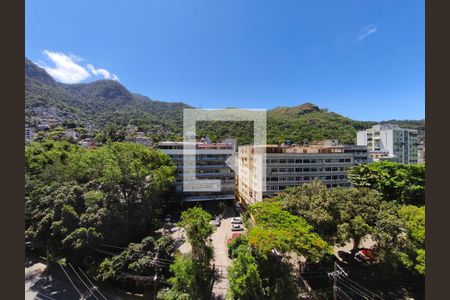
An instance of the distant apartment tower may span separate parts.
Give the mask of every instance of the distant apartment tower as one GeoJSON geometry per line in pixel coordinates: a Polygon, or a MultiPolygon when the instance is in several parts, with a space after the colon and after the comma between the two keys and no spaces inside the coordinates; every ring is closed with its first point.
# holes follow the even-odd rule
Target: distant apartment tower
{"type": "Polygon", "coordinates": [[[27,127],[25,129],[25,142],[28,142],[32,140],[34,136],[35,135],[33,130],[31,128],[27,127]]]}
{"type": "MultiPolygon", "coordinates": [[[[183,192],[183,176],[184,172],[189,172],[190,170],[185,169],[183,162],[184,157],[183,152],[184,142],[160,142],[157,147],[163,152],[169,155],[173,160],[177,166],[175,185],[176,191],[183,193],[183,197],[184,201],[206,201],[229,200],[234,199],[235,183],[235,174],[225,162],[231,156],[235,154],[236,150],[236,144],[231,142],[218,143],[200,142],[195,143],[195,158],[193,154],[187,159],[196,159],[196,179],[216,179],[221,180],[221,191],[217,192],[183,192]]],[[[187,168],[193,168],[188,166],[187,168]]]]}
{"type": "Polygon", "coordinates": [[[238,200],[247,204],[251,204],[260,201],[265,197],[272,196],[288,187],[311,182],[317,179],[322,181],[329,187],[348,186],[347,173],[348,168],[360,163],[367,163],[368,157],[367,147],[363,146],[347,145],[339,145],[337,141],[334,140],[330,141],[326,141],[313,145],[306,146],[288,145],[284,146],[272,145],[266,146],[266,191],[262,193],[253,189],[253,181],[255,177],[255,170],[253,158],[254,148],[252,145],[240,146],[238,152],[238,168],[237,191],[236,196],[238,200]]]}
{"type": "Polygon", "coordinates": [[[378,124],[367,130],[357,132],[357,145],[367,146],[369,152],[369,156],[373,161],[386,160],[409,164],[418,162],[418,149],[417,130],[408,129],[404,129],[392,124],[378,124]]]}
{"type": "Polygon", "coordinates": [[[425,136],[425,132],[419,132],[418,139],[418,163],[425,163],[425,155],[426,149],[425,136]]]}

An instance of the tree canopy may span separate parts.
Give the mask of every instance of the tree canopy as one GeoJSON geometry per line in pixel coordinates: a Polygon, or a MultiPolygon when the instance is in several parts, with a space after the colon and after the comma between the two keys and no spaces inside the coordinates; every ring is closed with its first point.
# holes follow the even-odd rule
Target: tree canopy
{"type": "Polygon", "coordinates": [[[348,170],[348,177],[351,184],[355,187],[364,187],[374,189],[380,192],[384,200],[395,200],[402,204],[425,205],[425,164],[405,164],[383,161],[367,164],[363,164],[357,165],[348,170]]]}
{"type": "Polygon", "coordinates": [[[229,292],[232,299],[249,300],[257,300],[262,298],[264,292],[259,272],[259,267],[255,258],[253,255],[249,246],[245,244],[241,244],[235,251],[236,259],[232,263],[228,271],[228,276],[230,284],[230,288],[229,292]]]}
{"type": "Polygon", "coordinates": [[[272,250],[284,252],[294,251],[313,261],[320,259],[326,253],[330,252],[330,246],[317,233],[313,232],[313,227],[304,219],[298,216],[293,215],[282,208],[281,203],[277,202],[260,202],[250,206],[250,211],[255,220],[255,225],[250,230],[248,239],[251,246],[256,248],[261,254],[267,254],[272,250]]]}
{"type": "Polygon", "coordinates": [[[53,260],[65,257],[83,266],[90,267],[100,263],[103,258],[97,250],[103,243],[121,246],[125,246],[132,242],[139,241],[160,225],[161,205],[174,178],[175,167],[169,156],[159,151],[147,148],[142,145],[130,143],[112,143],[96,149],[85,149],[65,141],[44,140],[27,144],[25,150],[26,191],[25,196],[25,238],[39,251],[53,260]]]}

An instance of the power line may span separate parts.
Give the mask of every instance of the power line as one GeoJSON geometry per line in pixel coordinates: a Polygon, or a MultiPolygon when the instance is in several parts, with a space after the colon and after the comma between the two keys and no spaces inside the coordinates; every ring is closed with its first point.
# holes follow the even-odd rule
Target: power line
{"type": "Polygon", "coordinates": [[[359,286],[359,287],[375,297],[380,299],[383,300],[383,298],[375,293],[369,290],[363,286],[354,281],[347,277],[344,278],[349,281],[354,285],[359,286]]]}
{"type": "Polygon", "coordinates": [[[38,292],[37,296],[40,297],[44,297],[51,300],[55,300],[55,299],[39,292],[38,292]]]}
{"type": "Polygon", "coordinates": [[[367,294],[363,291],[353,286],[349,285],[349,284],[344,282],[341,278],[337,278],[337,279],[339,283],[347,288],[357,295],[369,300],[375,300],[371,296],[367,294]]]}
{"type": "Polygon", "coordinates": [[[69,275],[68,274],[65,270],[61,263],[58,263],[69,280],[70,282],[79,294],[80,295],[80,299],[84,299],[83,300],[86,298],[83,295],[73,282],[69,275]]]}
{"type": "Polygon", "coordinates": [[[411,284],[415,282],[411,281],[407,281],[395,279],[391,279],[393,278],[397,278],[393,276],[380,275],[378,274],[373,275],[371,274],[368,279],[367,276],[366,278],[367,272],[349,270],[349,273],[362,279],[367,280],[377,280],[391,282],[395,282],[407,284],[411,284]]]}
{"type": "MultiPolygon", "coordinates": [[[[338,282],[350,290],[354,293],[366,299],[373,299],[377,298],[379,299],[383,299],[382,297],[373,292],[366,288],[362,285],[348,278],[348,274],[342,267],[335,263],[334,266],[334,271],[327,274],[329,278],[333,279],[333,293],[334,299],[337,299],[338,287],[338,282]]],[[[311,277],[318,277],[316,275],[311,277]]]]}
{"type": "MultiPolygon", "coordinates": [[[[147,254],[151,252],[152,251],[144,251],[140,250],[130,249],[126,247],[117,246],[105,244],[101,244],[101,245],[106,247],[115,248],[123,250],[128,250],[133,251],[139,253],[143,253],[147,254]]],[[[160,258],[158,257],[157,259],[161,261],[163,261],[167,263],[171,263],[174,261],[170,259],[160,258]]],[[[104,253],[106,253],[110,254],[111,252],[107,253],[109,252],[104,251],[104,253]]],[[[113,255],[117,255],[119,254],[115,254],[113,255]]]]}
{"type": "Polygon", "coordinates": [[[78,267],[79,270],[82,274],[93,287],[94,287],[95,291],[96,291],[106,300],[108,299],[100,292],[100,291],[97,286],[94,285],[90,280],[88,276],[84,273],[80,267],[78,267]]]}
{"type": "Polygon", "coordinates": [[[88,290],[90,294],[94,296],[95,299],[99,300],[92,291],[90,287],[84,282],[80,276],[76,271],[70,262],[68,263],[71,268],[75,274],[78,278],[88,290]]]}
{"type": "Polygon", "coordinates": [[[337,287],[336,290],[338,296],[342,296],[340,297],[347,300],[353,300],[350,296],[339,287],[337,287]]]}
{"type": "MultiPolygon", "coordinates": [[[[150,276],[146,276],[138,275],[122,272],[121,273],[118,277],[121,278],[127,278],[137,280],[147,281],[156,282],[155,277],[150,276]]],[[[158,280],[158,282],[161,282],[167,285],[171,285],[171,283],[167,281],[158,280]]]]}

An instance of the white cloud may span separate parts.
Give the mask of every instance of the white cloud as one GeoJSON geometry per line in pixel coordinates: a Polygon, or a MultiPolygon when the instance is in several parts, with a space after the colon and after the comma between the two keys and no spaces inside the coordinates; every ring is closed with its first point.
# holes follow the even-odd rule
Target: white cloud
{"type": "Polygon", "coordinates": [[[376,25],[371,24],[364,27],[360,30],[360,33],[358,37],[357,41],[360,41],[372,34],[377,32],[378,30],[376,25]]]}
{"type": "Polygon", "coordinates": [[[57,80],[64,83],[77,83],[82,81],[86,79],[91,76],[89,72],[82,66],[76,63],[79,58],[72,55],[69,56],[63,53],[59,52],[55,52],[44,50],[43,53],[45,55],[54,63],[54,67],[43,66],[46,71],[53,77],[57,80]]]}
{"type": "Polygon", "coordinates": [[[112,77],[111,73],[105,69],[101,68],[96,69],[92,64],[87,64],[87,67],[91,73],[95,76],[101,76],[105,79],[111,79],[112,77]]]}
{"type": "Polygon", "coordinates": [[[101,77],[104,79],[109,79],[119,81],[118,76],[103,68],[96,68],[91,64],[87,64],[85,67],[78,63],[84,59],[74,54],[67,54],[45,50],[42,53],[56,66],[52,67],[48,67],[45,63],[41,62],[38,65],[45,69],[50,75],[58,81],[69,84],[82,82],[84,80],[90,77],[101,77]]]}

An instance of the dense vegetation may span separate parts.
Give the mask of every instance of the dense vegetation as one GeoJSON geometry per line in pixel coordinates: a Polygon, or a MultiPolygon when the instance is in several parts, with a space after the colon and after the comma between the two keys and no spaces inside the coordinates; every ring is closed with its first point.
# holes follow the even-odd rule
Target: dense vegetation
{"type": "Polygon", "coordinates": [[[210,223],[211,215],[198,207],[187,209],[182,213],[180,222],[177,224],[185,229],[187,237],[192,249],[190,254],[185,256],[180,254],[176,257],[176,261],[170,266],[170,270],[175,275],[168,280],[173,284],[170,289],[159,294],[158,298],[166,300],[189,299],[207,299],[209,295],[209,288],[212,282],[212,270],[210,263],[213,256],[213,250],[210,244],[209,239],[215,228],[210,223]]]}
{"type": "MultiPolygon", "coordinates": [[[[25,154],[25,171],[26,175],[25,198],[25,230],[26,239],[34,249],[54,261],[65,258],[89,270],[91,274],[106,280],[112,280],[119,270],[140,269],[140,264],[127,265],[132,262],[125,258],[132,255],[134,250],[153,252],[160,243],[168,244],[163,240],[155,241],[149,237],[160,225],[161,215],[166,199],[170,199],[167,194],[174,177],[175,166],[169,156],[157,151],[135,143],[112,143],[94,150],[88,150],[64,141],[45,140],[39,143],[35,142],[26,145],[25,154]],[[105,256],[104,245],[112,245],[130,248],[120,256],[104,263],[102,268],[97,268],[105,256]],[[122,267],[112,271],[107,268],[109,264],[122,267]],[[129,245],[130,242],[140,242],[139,246],[129,245]]],[[[142,274],[150,273],[148,269],[141,269],[142,274]]]]}
{"type": "MultiPolygon", "coordinates": [[[[155,101],[141,95],[131,93],[118,82],[110,80],[101,80],[85,84],[64,84],[56,82],[42,69],[26,59],[25,64],[26,79],[25,83],[26,123],[31,124],[31,119],[34,114],[33,108],[40,107],[54,107],[67,122],[72,122],[84,126],[89,123],[103,130],[115,125],[119,131],[130,124],[138,126],[139,130],[153,132],[152,136],[155,140],[166,139],[180,139],[182,132],[182,110],[191,107],[183,103],[155,101]]],[[[356,131],[372,126],[376,122],[355,121],[309,103],[291,107],[278,107],[267,112],[267,139],[268,143],[280,144],[287,140],[299,143],[309,142],[327,139],[336,139],[344,143],[355,143],[356,131]]],[[[253,139],[253,127],[252,122],[199,122],[197,130],[198,136],[209,136],[214,141],[230,138],[236,138],[240,144],[252,143],[253,139]]],[[[407,128],[424,130],[424,120],[408,120],[404,121],[390,120],[391,123],[402,125],[407,128]]]]}
{"type": "MultiPolygon", "coordinates": [[[[211,263],[214,253],[209,241],[214,228],[210,223],[211,216],[198,207],[183,211],[179,224],[186,232],[192,251],[187,256],[176,253],[173,239],[155,232],[161,225],[161,217],[178,201],[170,187],[174,179],[175,166],[169,157],[158,151],[138,144],[121,142],[125,139],[124,127],[129,124],[137,125],[141,131],[165,129],[164,134],[155,133],[155,139],[180,138],[183,103],[159,102],[131,93],[116,81],[99,81],[87,84],[67,85],[56,82],[44,71],[26,59],[26,122],[30,122],[34,107],[55,107],[66,120],[63,126],[73,128],[84,124],[94,124],[104,131],[95,138],[105,146],[94,149],[86,149],[64,140],[64,127],[54,128],[47,137],[39,136],[39,142],[28,143],[25,148],[25,234],[27,245],[54,262],[70,261],[86,269],[90,275],[101,281],[113,283],[130,290],[157,293],[160,299],[206,299],[213,279],[211,263]],[[155,277],[166,289],[155,286],[155,277]],[[133,276],[140,276],[139,285],[133,276]]],[[[425,274],[425,166],[381,162],[352,167],[347,174],[353,187],[329,189],[320,181],[289,188],[283,193],[249,207],[251,218],[249,232],[231,243],[233,261],[228,271],[230,288],[228,296],[232,299],[297,299],[299,290],[294,267],[287,259],[292,255],[305,258],[308,263],[320,263],[330,254],[332,245],[353,241],[352,257],[360,250],[360,241],[369,236],[375,243],[377,263],[384,275],[407,274],[422,279],[425,274]]],[[[355,121],[307,103],[296,107],[279,107],[268,112],[268,143],[281,143],[288,140],[301,143],[330,138],[346,143],[353,143],[356,130],[372,126],[372,122],[355,121]]],[[[199,122],[198,135],[209,135],[214,142],[226,137],[236,137],[240,143],[251,143],[253,128],[251,122],[199,122]]],[[[401,126],[423,130],[423,121],[400,121],[401,126]]]]}
{"type": "Polygon", "coordinates": [[[362,164],[354,167],[348,171],[348,177],[353,186],[360,187],[367,187],[379,191],[385,200],[395,200],[402,204],[425,205],[425,164],[403,164],[384,161],[386,162],[377,162],[369,164],[362,164]]]}
{"type": "MultiPolygon", "coordinates": [[[[319,181],[288,188],[276,196],[250,206],[249,211],[251,216],[250,229],[247,235],[236,238],[229,246],[233,260],[228,273],[230,284],[229,296],[233,299],[290,299],[294,299],[300,290],[296,283],[294,266],[289,260],[293,252],[305,258],[307,263],[313,266],[326,262],[332,245],[343,245],[351,242],[352,248],[347,267],[356,275],[361,274],[372,275],[364,278],[367,282],[384,278],[392,279],[394,283],[387,290],[385,285],[376,283],[372,285],[376,292],[387,297],[400,297],[407,290],[420,294],[425,272],[425,241],[424,166],[382,162],[357,166],[350,170],[353,186],[328,189],[324,183],[319,181]],[[361,249],[361,241],[369,237],[374,243],[373,249],[376,254],[376,261],[370,265],[350,264],[361,249]]],[[[318,275],[318,271],[313,271],[313,277],[318,275]]]]}
{"type": "Polygon", "coordinates": [[[35,115],[34,108],[40,107],[57,109],[58,115],[68,121],[84,126],[89,124],[102,129],[116,125],[123,128],[130,124],[138,126],[143,131],[152,130],[156,132],[160,130],[160,135],[175,133],[179,135],[182,133],[182,109],[190,107],[184,103],[155,101],[141,95],[131,93],[117,81],[109,80],[101,80],[85,84],[64,84],[56,82],[42,69],[26,59],[25,64],[25,101],[26,123],[32,124],[31,117],[35,115]]]}

